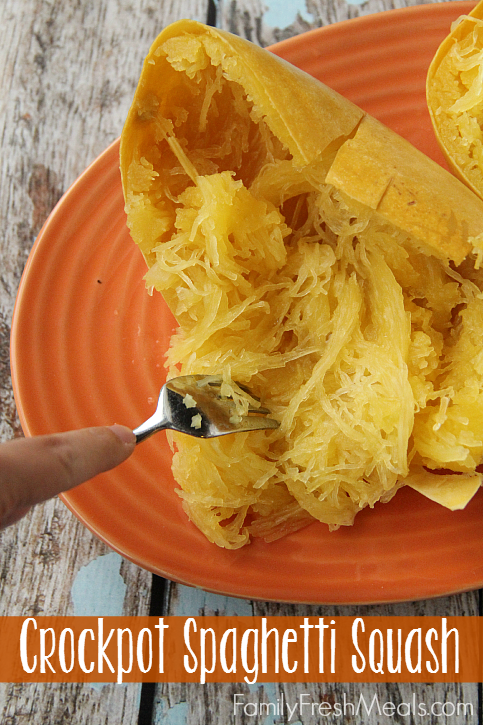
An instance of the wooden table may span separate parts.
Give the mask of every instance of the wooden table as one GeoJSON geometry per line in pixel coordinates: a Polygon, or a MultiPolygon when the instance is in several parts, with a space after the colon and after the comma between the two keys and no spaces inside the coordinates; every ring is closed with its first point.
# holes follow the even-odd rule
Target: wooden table
{"type": "MultiPolygon", "coordinates": [[[[2,90],[0,94],[1,154],[0,319],[0,439],[22,435],[11,390],[8,350],[10,327],[17,287],[31,246],[50,210],[84,168],[120,134],[147,49],[160,30],[170,22],[185,16],[225,28],[264,46],[311,28],[360,15],[416,3],[399,0],[351,0],[272,0],[270,6],[260,0],[109,0],[2,0],[0,6],[2,90]]],[[[372,607],[337,607],[286,605],[230,599],[161,580],[118,556],[90,534],[57,499],[38,507],[20,523],[1,534],[0,615],[144,615],[256,614],[261,615],[349,615],[360,614],[477,615],[482,612],[479,591],[429,601],[372,607]]],[[[480,689],[476,684],[438,686],[390,685],[262,685],[249,689],[247,685],[104,685],[0,685],[0,722],[9,725],[121,725],[173,725],[215,723],[282,723],[282,719],[233,717],[233,692],[246,692],[252,701],[276,701],[283,689],[289,702],[306,690],[315,700],[347,697],[351,702],[362,693],[369,699],[377,692],[381,701],[405,702],[415,693],[418,700],[472,703],[474,715],[455,715],[450,723],[477,722],[482,706],[480,689]]],[[[380,723],[375,714],[352,717],[350,723],[380,723]]],[[[302,725],[316,722],[309,718],[302,725]]]]}

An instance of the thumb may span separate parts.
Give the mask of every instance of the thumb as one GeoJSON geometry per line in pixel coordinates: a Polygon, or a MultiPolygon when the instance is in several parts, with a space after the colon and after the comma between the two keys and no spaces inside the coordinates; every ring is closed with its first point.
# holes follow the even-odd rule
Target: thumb
{"type": "Polygon", "coordinates": [[[4,527],[17,520],[32,506],[76,486],[100,473],[115,467],[129,457],[135,448],[135,436],[129,428],[118,425],[110,427],[95,427],[51,435],[12,440],[0,445],[0,527],[4,527]]]}

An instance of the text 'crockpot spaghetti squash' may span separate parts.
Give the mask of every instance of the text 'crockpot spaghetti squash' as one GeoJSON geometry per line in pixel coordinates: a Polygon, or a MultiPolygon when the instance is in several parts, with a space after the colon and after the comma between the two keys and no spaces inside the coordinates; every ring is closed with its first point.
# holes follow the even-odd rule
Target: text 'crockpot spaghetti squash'
{"type": "Polygon", "coordinates": [[[333,529],[352,524],[358,510],[389,499],[407,483],[453,508],[464,506],[481,482],[475,470],[483,455],[483,350],[480,331],[483,324],[483,280],[473,242],[483,231],[483,203],[469,189],[402,139],[324,85],[247,41],[192,21],[182,21],[167,28],[152,44],[121,139],[121,168],[129,228],[148,265],[146,284],[162,293],[179,324],[168,354],[169,375],[222,373],[229,391],[233,380],[250,385],[281,423],[279,429],[203,440],[172,433],[174,473],[186,513],[211,541],[226,548],[240,548],[254,536],[274,540],[316,519],[333,529]],[[429,472],[446,469],[445,476],[429,472]]]}

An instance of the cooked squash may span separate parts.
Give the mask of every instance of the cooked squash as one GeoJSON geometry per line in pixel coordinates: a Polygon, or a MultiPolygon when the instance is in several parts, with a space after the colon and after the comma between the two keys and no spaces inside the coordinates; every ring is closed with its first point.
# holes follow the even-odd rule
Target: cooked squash
{"type": "Polygon", "coordinates": [[[483,233],[483,202],[445,170],[334,91],[264,50],[230,34],[190,21],[180,21],[164,30],[150,49],[121,139],[121,169],[129,229],[147,262],[146,285],[162,294],[180,324],[167,355],[169,374],[222,373],[228,390],[234,381],[248,383],[281,422],[280,429],[202,440],[172,433],[174,475],[188,516],[212,542],[227,548],[242,547],[255,535],[271,541],[317,519],[333,529],[351,524],[360,509],[390,499],[406,481],[421,489],[421,470],[446,468],[444,503],[450,489],[474,476],[483,451],[483,348],[476,330],[483,327],[483,279],[472,239],[483,233]]]}
{"type": "Polygon", "coordinates": [[[427,79],[427,102],[436,136],[450,167],[456,175],[480,196],[483,197],[483,139],[482,132],[483,110],[483,2],[480,2],[469,15],[457,18],[453,24],[451,32],[440,46],[429,68],[427,79]]]}

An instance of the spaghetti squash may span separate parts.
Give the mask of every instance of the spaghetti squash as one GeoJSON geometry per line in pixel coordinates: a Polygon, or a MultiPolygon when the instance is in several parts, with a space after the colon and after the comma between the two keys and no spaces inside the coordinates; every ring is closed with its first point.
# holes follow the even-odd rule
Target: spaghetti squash
{"type": "MultiPolygon", "coordinates": [[[[173,470],[182,504],[191,520],[214,544],[235,550],[255,536],[271,541],[318,519],[332,529],[352,524],[360,509],[390,499],[406,482],[421,490],[427,469],[446,468],[443,502],[449,505],[461,480],[470,497],[481,482],[475,470],[483,453],[483,349],[479,333],[483,325],[483,279],[471,241],[483,233],[483,202],[447,172],[334,91],[247,41],[188,20],[169,26],[151,47],[121,139],[121,170],[129,229],[147,262],[146,286],[163,294],[179,325],[166,356],[170,375],[222,373],[227,392],[236,381],[250,385],[281,423],[278,429],[203,440],[172,433],[173,470]]],[[[243,395],[236,394],[237,403],[243,410],[243,395]]]]}
{"type": "Polygon", "coordinates": [[[479,195],[483,198],[483,138],[482,133],[483,111],[483,2],[480,2],[469,15],[459,17],[454,23],[449,35],[440,46],[429,68],[427,80],[427,100],[431,118],[437,139],[453,172],[479,195]]]}

